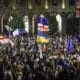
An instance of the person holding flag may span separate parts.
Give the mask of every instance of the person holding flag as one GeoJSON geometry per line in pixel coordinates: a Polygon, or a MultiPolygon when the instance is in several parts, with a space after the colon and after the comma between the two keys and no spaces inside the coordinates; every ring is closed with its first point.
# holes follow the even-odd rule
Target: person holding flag
{"type": "Polygon", "coordinates": [[[68,53],[73,52],[73,44],[71,36],[68,36],[67,41],[67,51],[70,52],[68,53]]]}
{"type": "Polygon", "coordinates": [[[12,32],[13,30],[10,26],[6,25],[5,24],[5,28],[7,32],[8,37],[11,38],[12,36],[12,32]]]}
{"type": "Polygon", "coordinates": [[[47,33],[45,33],[49,30],[48,27],[48,19],[46,19],[42,14],[40,17],[39,15],[38,22],[37,37],[37,41],[39,48],[40,54],[40,58],[42,58],[42,54],[45,50],[46,52],[46,45],[49,41],[49,38],[47,33]]]}

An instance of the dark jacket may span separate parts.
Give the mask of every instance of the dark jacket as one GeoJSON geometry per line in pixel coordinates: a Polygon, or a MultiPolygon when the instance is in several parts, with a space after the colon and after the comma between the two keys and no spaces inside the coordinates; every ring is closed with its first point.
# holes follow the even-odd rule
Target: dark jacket
{"type": "Polygon", "coordinates": [[[33,78],[33,80],[47,80],[47,79],[46,75],[42,72],[40,72],[38,71],[33,78]]]}

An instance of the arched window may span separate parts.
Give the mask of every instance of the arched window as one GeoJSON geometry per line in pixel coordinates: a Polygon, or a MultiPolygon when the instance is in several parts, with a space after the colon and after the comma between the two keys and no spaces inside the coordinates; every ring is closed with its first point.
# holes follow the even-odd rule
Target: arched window
{"type": "Polygon", "coordinates": [[[28,34],[29,32],[29,19],[27,15],[26,14],[23,18],[23,22],[24,22],[25,29],[27,32],[28,34]]]}
{"type": "Polygon", "coordinates": [[[62,30],[62,18],[60,14],[57,14],[56,17],[56,19],[58,23],[58,30],[61,34],[62,30]]]}
{"type": "Polygon", "coordinates": [[[75,5],[75,0],[69,0],[69,5],[71,6],[75,5]]]}
{"type": "Polygon", "coordinates": [[[58,0],[52,0],[52,5],[53,5],[57,6],[58,4],[58,0]]]}
{"type": "Polygon", "coordinates": [[[37,5],[41,5],[41,0],[35,0],[35,4],[37,5]]]}
{"type": "Polygon", "coordinates": [[[9,6],[9,0],[4,0],[4,6],[7,7],[9,6]]]}
{"type": "Polygon", "coordinates": [[[20,2],[20,6],[23,6],[21,7],[25,6],[26,1],[25,0],[21,0],[20,2]]]}

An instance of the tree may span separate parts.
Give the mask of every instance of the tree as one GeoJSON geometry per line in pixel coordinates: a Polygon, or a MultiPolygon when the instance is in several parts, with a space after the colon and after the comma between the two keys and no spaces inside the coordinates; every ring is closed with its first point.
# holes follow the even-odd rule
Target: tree
{"type": "Polygon", "coordinates": [[[52,34],[59,32],[58,31],[58,22],[56,21],[56,17],[54,15],[50,15],[48,16],[49,22],[49,28],[50,32],[49,30],[50,34],[52,34]]]}
{"type": "Polygon", "coordinates": [[[8,23],[7,25],[12,27],[13,29],[18,28],[20,28],[24,27],[23,17],[19,15],[16,15],[12,18],[14,19],[9,22],[8,23]]]}
{"type": "Polygon", "coordinates": [[[9,17],[12,16],[14,18],[10,21],[7,21],[7,25],[13,28],[13,29],[17,28],[21,28],[24,27],[23,17],[23,13],[24,13],[22,9],[22,8],[17,5],[16,8],[17,9],[9,8],[11,10],[10,13],[9,17]]]}

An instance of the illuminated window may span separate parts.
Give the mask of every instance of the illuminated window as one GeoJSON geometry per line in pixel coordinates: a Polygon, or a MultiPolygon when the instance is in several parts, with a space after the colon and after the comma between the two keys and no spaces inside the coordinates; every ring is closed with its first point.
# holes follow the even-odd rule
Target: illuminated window
{"type": "Polygon", "coordinates": [[[61,15],[57,14],[56,17],[56,19],[58,23],[58,30],[61,34],[62,28],[62,19],[61,15]]]}

